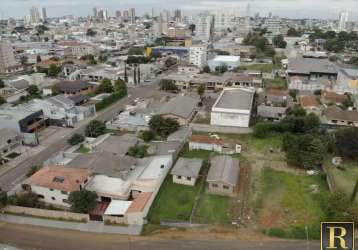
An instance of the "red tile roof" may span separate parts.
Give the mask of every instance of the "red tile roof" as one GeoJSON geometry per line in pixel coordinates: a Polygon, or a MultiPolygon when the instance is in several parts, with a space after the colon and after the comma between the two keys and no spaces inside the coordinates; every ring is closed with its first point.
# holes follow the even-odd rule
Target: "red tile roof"
{"type": "Polygon", "coordinates": [[[126,212],[127,213],[131,213],[142,212],[150,199],[153,193],[151,192],[141,192],[138,197],[132,202],[130,206],[126,212]]]}
{"type": "Polygon", "coordinates": [[[300,105],[305,108],[306,107],[319,107],[320,105],[314,96],[300,96],[299,99],[300,105]]]}

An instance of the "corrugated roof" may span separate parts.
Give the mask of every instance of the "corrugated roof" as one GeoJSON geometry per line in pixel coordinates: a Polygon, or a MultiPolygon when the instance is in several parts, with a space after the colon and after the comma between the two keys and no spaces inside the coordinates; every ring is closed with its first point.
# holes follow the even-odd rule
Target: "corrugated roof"
{"type": "Polygon", "coordinates": [[[216,156],[211,159],[211,164],[209,172],[207,178],[207,182],[222,182],[231,185],[235,186],[237,183],[239,175],[239,160],[227,155],[223,155],[219,156],[216,156]]]}
{"type": "Polygon", "coordinates": [[[203,160],[198,158],[186,158],[180,157],[182,158],[179,158],[171,172],[172,175],[182,176],[189,177],[197,178],[199,174],[201,168],[203,164],[203,160]]]}

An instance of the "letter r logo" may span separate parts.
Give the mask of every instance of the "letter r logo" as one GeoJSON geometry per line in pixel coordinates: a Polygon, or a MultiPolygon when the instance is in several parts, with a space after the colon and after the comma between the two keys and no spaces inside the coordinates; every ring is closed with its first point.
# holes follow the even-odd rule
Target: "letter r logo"
{"type": "Polygon", "coordinates": [[[350,222],[325,222],[321,224],[321,250],[354,250],[354,224],[350,222]]]}

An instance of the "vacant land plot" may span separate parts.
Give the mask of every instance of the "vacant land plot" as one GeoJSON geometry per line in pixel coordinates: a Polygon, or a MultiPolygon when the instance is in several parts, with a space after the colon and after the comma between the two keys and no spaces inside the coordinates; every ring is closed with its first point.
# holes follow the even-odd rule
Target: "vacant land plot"
{"type": "Polygon", "coordinates": [[[227,197],[203,193],[201,196],[195,216],[194,222],[198,223],[209,224],[229,224],[231,221],[231,212],[230,214],[231,204],[230,197],[227,197]]]}
{"type": "Polygon", "coordinates": [[[258,222],[264,229],[281,228],[284,230],[290,230],[294,228],[304,228],[305,226],[312,227],[320,224],[325,218],[325,214],[322,205],[324,200],[328,197],[329,193],[327,185],[324,176],[320,175],[311,176],[301,175],[296,175],[292,173],[277,171],[270,168],[264,168],[261,177],[261,186],[255,209],[258,222]]]}
{"type": "Polygon", "coordinates": [[[198,184],[194,187],[177,184],[173,183],[171,175],[168,175],[159,192],[154,202],[150,211],[149,218],[152,223],[158,223],[162,220],[172,220],[189,221],[190,217],[194,203],[200,187],[198,184]]]}
{"type": "MultiPolygon", "coordinates": [[[[353,161],[344,161],[342,165],[343,169],[339,169],[336,167],[334,167],[332,163],[328,160],[326,162],[326,168],[328,172],[328,174],[332,181],[333,187],[335,191],[340,191],[346,193],[347,195],[351,195],[353,191],[354,187],[355,184],[358,177],[358,163],[353,161]]],[[[357,199],[358,202],[358,196],[356,199],[357,199]]]]}

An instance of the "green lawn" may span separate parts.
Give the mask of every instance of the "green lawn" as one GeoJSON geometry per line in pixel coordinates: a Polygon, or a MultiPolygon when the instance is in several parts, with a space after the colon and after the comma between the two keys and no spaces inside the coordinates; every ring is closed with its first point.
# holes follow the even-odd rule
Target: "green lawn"
{"type": "Polygon", "coordinates": [[[199,202],[195,216],[195,223],[212,224],[227,224],[231,222],[230,210],[231,206],[229,197],[214,195],[203,193],[199,202]]]}
{"type": "Polygon", "coordinates": [[[88,148],[82,145],[81,146],[81,147],[75,151],[77,153],[86,154],[90,152],[91,150],[88,148]]]}
{"type": "Polygon", "coordinates": [[[325,179],[322,175],[309,176],[303,175],[296,175],[291,173],[278,171],[268,168],[264,168],[261,179],[261,189],[259,197],[257,201],[256,207],[261,213],[267,211],[267,209],[275,209],[280,212],[282,221],[275,222],[273,226],[286,228],[295,227],[301,227],[307,225],[318,225],[320,221],[324,220],[325,216],[322,206],[322,201],[329,195],[329,191],[325,179]],[[313,185],[318,186],[318,192],[314,192],[313,185]]]}
{"type": "Polygon", "coordinates": [[[287,80],[283,78],[279,77],[274,78],[276,79],[269,80],[265,80],[265,86],[268,88],[277,88],[282,89],[284,90],[288,88],[287,80]]]}
{"type": "Polygon", "coordinates": [[[192,210],[194,204],[195,198],[199,191],[200,186],[199,184],[199,180],[195,187],[188,186],[184,185],[174,184],[172,181],[172,176],[168,175],[161,187],[161,188],[151,208],[149,215],[150,222],[158,224],[160,221],[160,219],[175,220],[189,220],[192,210]]]}
{"type": "MultiPolygon", "coordinates": [[[[358,177],[358,163],[353,161],[343,161],[343,166],[346,170],[341,170],[333,166],[333,165],[330,160],[327,160],[325,164],[326,164],[328,172],[328,173],[332,178],[334,183],[334,188],[345,193],[350,196],[352,194],[356,180],[358,177]]],[[[358,202],[358,198],[357,196],[357,200],[358,202]]]]}
{"type": "Polygon", "coordinates": [[[181,157],[190,158],[200,158],[204,160],[208,160],[210,156],[213,152],[212,151],[200,150],[195,150],[189,151],[189,149],[187,145],[186,145],[180,155],[181,157]]]}

